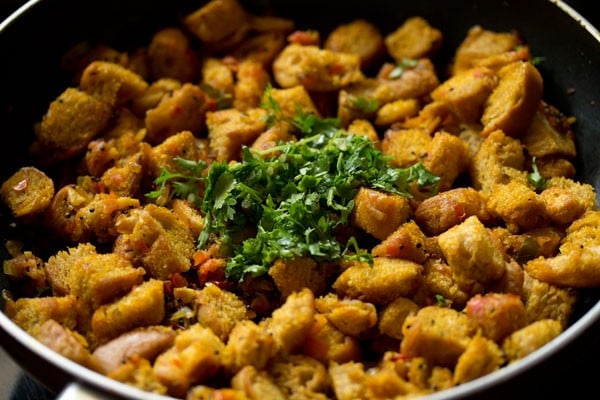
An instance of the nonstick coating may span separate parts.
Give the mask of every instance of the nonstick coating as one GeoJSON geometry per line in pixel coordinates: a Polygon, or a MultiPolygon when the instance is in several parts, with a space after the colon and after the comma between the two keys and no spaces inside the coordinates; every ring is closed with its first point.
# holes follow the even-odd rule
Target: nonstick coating
{"type": "MultiPolygon", "coordinates": [[[[417,1],[359,0],[257,0],[244,2],[248,10],[259,12],[263,5],[270,3],[280,15],[296,19],[298,28],[318,28],[325,32],[339,24],[360,17],[376,23],[384,33],[393,30],[410,16],[420,15],[444,33],[443,50],[434,60],[439,66],[449,61],[450,57],[471,26],[478,24],[488,29],[502,31],[517,30],[529,45],[534,55],[545,57],[539,68],[544,78],[544,99],[577,120],[575,127],[579,158],[577,164],[578,178],[593,185],[597,191],[600,186],[600,119],[598,115],[600,84],[597,73],[600,69],[600,44],[598,32],[560,1],[534,0],[421,0],[417,1]]],[[[67,49],[83,39],[105,43],[122,50],[148,44],[151,34],[162,27],[178,25],[180,16],[201,6],[201,1],[170,0],[166,1],[126,0],[80,1],[40,0],[29,2],[0,25],[0,133],[5,141],[0,147],[0,179],[4,180],[19,167],[29,164],[26,150],[33,136],[33,123],[40,120],[48,105],[69,83],[59,70],[60,57],[67,49]]],[[[598,289],[584,292],[571,327],[556,340],[541,350],[511,366],[465,385],[430,396],[431,399],[470,398],[500,399],[522,394],[525,387],[544,385],[544,377],[558,377],[556,369],[567,366],[579,357],[592,333],[599,331],[600,309],[598,289]]],[[[70,382],[77,381],[122,398],[156,398],[87,370],[50,351],[27,335],[0,312],[0,344],[26,370],[53,391],[59,392],[70,382]]],[[[2,241],[13,238],[14,231],[6,209],[0,210],[0,233],[2,241]]],[[[11,288],[8,279],[0,272],[0,289],[11,288]]],[[[0,246],[1,258],[8,258],[4,246],[0,246]]],[[[5,306],[0,299],[0,310],[5,306]]]]}

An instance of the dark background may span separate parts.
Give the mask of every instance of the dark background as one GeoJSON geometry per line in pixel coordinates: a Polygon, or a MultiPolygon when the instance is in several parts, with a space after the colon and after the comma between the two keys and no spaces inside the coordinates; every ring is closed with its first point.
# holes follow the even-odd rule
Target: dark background
{"type": "MultiPolygon", "coordinates": [[[[565,363],[554,363],[550,366],[538,368],[510,383],[518,389],[510,391],[515,399],[525,398],[529,399],[584,398],[600,398],[598,391],[598,381],[600,377],[598,363],[600,359],[600,324],[597,323],[592,329],[585,333],[578,342],[567,351],[571,354],[577,354],[577,357],[565,357],[565,363]]],[[[52,399],[50,393],[41,389],[25,374],[21,373],[12,394],[6,393],[9,388],[0,388],[0,398],[9,398],[13,400],[37,400],[52,399]]],[[[564,0],[568,4],[596,27],[600,29],[600,14],[597,0],[564,0]]],[[[0,0],[0,20],[2,20],[22,4],[24,0],[0,0]]],[[[5,58],[4,54],[0,58],[5,58]]]]}

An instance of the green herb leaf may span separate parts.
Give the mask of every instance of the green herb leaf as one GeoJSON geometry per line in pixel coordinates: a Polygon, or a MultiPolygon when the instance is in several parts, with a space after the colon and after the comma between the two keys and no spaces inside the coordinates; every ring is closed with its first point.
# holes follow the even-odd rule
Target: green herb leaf
{"type": "Polygon", "coordinates": [[[390,79],[396,79],[400,77],[404,72],[406,69],[410,69],[416,67],[418,64],[418,60],[413,59],[409,58],[403,58],[399,61],[398,61],[395,67],[390,73],[389,75],[388,75],[390,79]]]}
{"type": "Polygon", "coordinates": [[[219,110],[230,108],[233,106],[233,99],[232,95],[210,85],[205,83],[201,83],[200,87],[209,97],[215,101],[216,109],[219,110]]]}
{"type": "Polygon", "coordinates": [[[355,109],[361,112],[366,114],[370,114],[378,110],[378,101],[376,98],[372,98],[368,99],[362,96],[358,96],[360,97],[353,98],[351,102],[351,106],[355,109]]]}
{"type": "Polygon", "coordinates": [[[547,59],[543,56],[536,56],[532,58],[530,62],[531,62],[531,64],[535,66],[539,65],[547,59]]]}
{"type": "MultiPolygon", "coordinates": [[[[213,163],[208,174],[202,208],[205,214],[203,230],[199,238],[198,247],[202,248],[210,242],[219,242],[220,252],[228,258],[225,274],[228,279],[242,281],[246,275],[259,276],[267,272],[274,261],[304,256],[311,257],[318,262],[337,260],[341,258],[353,259],[363,262],[372,262],[370,254],[360,249],[355,238],[341,244],[337,239],[337,230],[348,223],[354,206],[354,199],[361,186],[408,196],[411,182],[434,189],[439,179],[430,173],[420,164],[404,169],[393,168],[386,157],[365,136],[350,134],[340,129],[337,119],[321,119],[298,108],[295,114],[289,121],[306,136],[294,142],[287,142],[263,151],[252,151],[244,146],[241,162],[225,163],[213,163]]],[[[282,118],[279,106],[266,90],[264,103],[278,119],[282,118]]]]}
{"type": "Polygon", "coordinates": [[[445,307],[448,305],[446,300],[443,295],[437,294],[436,293],[435,298],[437,302],[437,305],[440,307],[445,307]]]}
{"type": "Polygon", "coordinates": [[[285,119],[281,108],[279,104],[272,96],[272,86],[270,82],[268,82],[266,87],[261,100],[260,107],[267,110],[267,114],[263,118],[268,128],[272,127],[277,121],[285,119]]]}
{"type": "Polygon", "coordinates": [[[313,135],[320,132],[333,132],[339,128],[340,124],[339,120],[335,118],[330,118],[322,119],[311,113],[306,113],[300,106],[296,106],[295,113],[290,122],[304,135],[313,135]]]}
{"type": "Polygon", "coordinates": [[[533,172],[529,173],[527,176],[528,182],[534,187],[536,191],[541,191],[546,188],[548,184],[548,180],[541,175],[536,164],[536,157],[533,157],[532,162],[532,168],[533,172]]]}
{"type": "Polygon", "coordinates": [[[202,201],[201,197],[199,196],[201,187],[200,183],[204,181],[203,173],[206,168],[206,163],[203,161],[196,162],[178,157],[173,158],[181,172],[171,172],[163,167],[159,176],[154,180],[154,184],[158,185],[158,189],[145,194],[148,199],[155,200],[164,194],[169,184],[171,185],[172,191],[170,195],[190,201],[194,205],[200,205],[202,201]]]}
{"type": "Polygon", "coordinates": [[[354,260],[363,263],[368,263],[371,267],[374,262],[371,254],[364,250],[360,249],[360,248],[356,239],[353,235],[347,242],[344,250],[342,254],[346,260],[354,260]]]}

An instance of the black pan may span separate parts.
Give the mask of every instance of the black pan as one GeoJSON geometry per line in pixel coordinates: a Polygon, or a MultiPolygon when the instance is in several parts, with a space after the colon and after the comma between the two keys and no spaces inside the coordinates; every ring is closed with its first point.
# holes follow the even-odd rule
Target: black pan
{"type": "MultiPolygon", "coordinates": [[[[444,64],[472,25],[479,24],[491,30],[504,31],[514,29],[520,32],[535,54],[546,59],[539,67],[544,78],[544,99],[578,120],[575,127],[579,155],[578,178],[600,189],[600,119],[597,114],[600,103],[600,79],[597,74],[600,63],[600,34],[588,22],[563,2],[556,0],[422,0],[418,1],[366,0],[325,1],[321,0],[275,0],[270,2],[282,15],[295,19],[300,27],[315,27],[325,31],[359,16],[375,23],[385,32],[391,31],[409,16],[420,15],[444,32],[444,47],[436,62],[444,64]]],[[[29,2],[0,25],[0,132],[5,141],[0,147],[0,179],[4,180],[20,166],[28,164],[26,149],[32,138],[32,126],[44,113],[50,101],[56,97],[68,83],[59,70],[59,58],[69,47],[85,38],[102,42],[124,49],[147,44],[151,34],[161,27],[178,24],[178,17],[201,6],[201,1],[172,0],[164,1],[127,0],[78,1],[56,0],[40,0],[29,2]]],[[[570,392],[584,388],[580,365],[596,362],[600,347],[594,340],[600,332],[600,306],[598,289],[584,292],[572,324],[561,336],[540,350],[513,365],[462,386],[432,395],[430,399],[481,398],[494,399],[555,396],[564,384],[570,392]]],[[[141,392],[92,372],[50,351],[25,333],[0,312],[0,344],[20,366],[61,398],[82,398],[82,389],[93,390],[96,397],[139,399],[166,398],[141,392]]],[[[11,237],[10,216],[3,209],[0,213],[0,235],[3,241],[11,237]]],[[[270,1],[257,0],[244,5],[253,10],[270,1]]],[[[0,273],[0,289],[10,288],[7,277],[0,273]]],[[[2,245],[2,259],[8,257],[2,245]]]]}

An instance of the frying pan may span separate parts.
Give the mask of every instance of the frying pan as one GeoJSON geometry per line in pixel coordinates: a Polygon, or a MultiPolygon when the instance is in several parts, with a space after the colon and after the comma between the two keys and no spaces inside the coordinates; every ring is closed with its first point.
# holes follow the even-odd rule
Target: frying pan
{"type": "MultiPolygon", "coordinates": [[[[527,42],[535,55],[545,57],[539,68],[544,78],[544,99],[568,115],[576,117],[575,131],[579,157],[576,165],[579,179],[600,188],[600,120],[597,116],[600,103],[600,79],[596,76],[600,63],[600,33],[571,7],[558,0],[424,0],[407,2],[391,0],[280,0],[270,2],[280,15],[295,19],[298,27],[317,28],[326,32],[338,24],[361,17],[377,24],[383,32],[390,32],[409,16],[420,15],[444,33],[444,45],[434,62],[444,65],[472,25],[479,24],[488,29],[502,31],[517,30],[527,42]]],[[[33,123],[41,118],[48,105],[69,83],[60,70],[60,56],[73,45],[84,39],[108,44],[122,50],[148,44],[152,33],[162,27],[178,25],[178,18],[199,7],[203,1],[176,0],[162,1],[130,0],[107,0],[87,2],[60,0],[33,0],[25,4],[0,25],[0,132],[5,141],[0,147],[0,179],[4,180],[19,167],[30,163],[26,149],[33,136],[33,123]]],[[[486,398],[491,399],[545,393],[544,387],[557,388],[551,383],[564,378],[563,372],[584,360],[593,361],[588,355],[598,354],[599,344],[593,344],[594,338],[600,331],[600,290],[583,291],[571,325],[562,335],[535,353],[501,370],[461,386],[431,395],[428,399],[486,398]]],[[[167,397],[145,393],[90,371],[49,350],[19,328],[0,311],[0,344],[21,367],[61,398],[87,398],[162,399],[167,397]]],[[[14,229],[7,209],[0,211],[0,234],[2,241],[13,238],[14,229]]],[[[257,0],[243,3],[249,10],[259,12],[268,0],[257,0]]],[[[10,281],[0,272],[0,289],[10,288],[10,281]]],[[[9,256],[1,245],[0,256],[4,259],[9,256]]],[[[0,299],[0,310],[5,307],[0,299]]]]}

